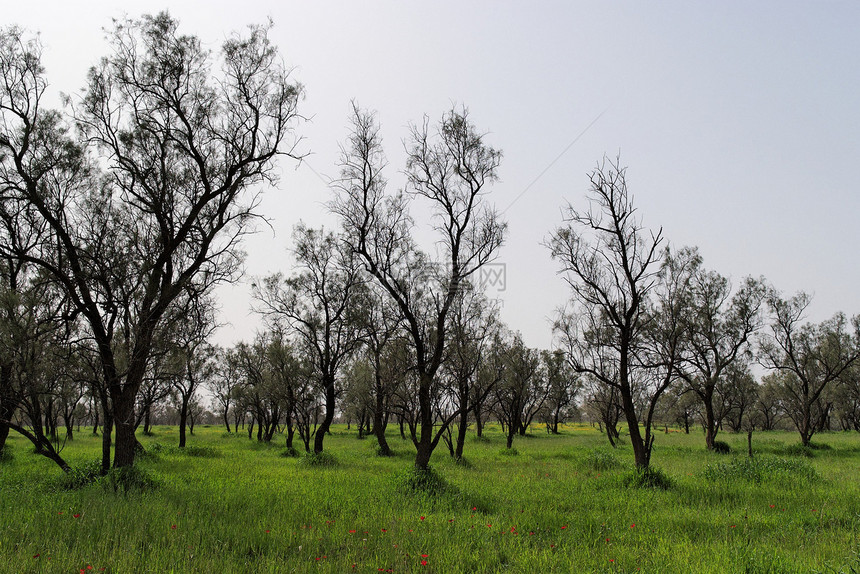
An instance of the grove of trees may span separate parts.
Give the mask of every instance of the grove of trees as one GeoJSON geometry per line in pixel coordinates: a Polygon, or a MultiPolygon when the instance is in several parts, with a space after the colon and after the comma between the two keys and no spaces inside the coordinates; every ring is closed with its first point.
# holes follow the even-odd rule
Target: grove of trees
{"type": "Polygon", "coordinates": [[[0,389],[0,454],[11,431],[25,436],[42,455],[69,471],[61,451],[85,423],[102,436],[102,470],[132,466],[140,447],[136,432],[148,433],[156,421],[175,421],[183,449],[196,422],[205,421],[265,443],[282,434],[288,452],[324,453],[325,437],[337,419],[376,441],[380,456],[393,454],[385,432],[395,429],[415,447],[414,468],[425,472],[439,443],[462,462],[470,428],[480,437],[488,420],[501,424],[509,450],[528,431],[563,432],[565,422],[586,421],[599,426],[612,446],[629,441],[639,470],[649,469],[658,426],[703,430],[703,448],[720,449],[719,433],[792,428],[806,447],[818,431],[860,429],[860,316],[807,322],[808,294],[785,296],[759,276],[736,282],[706,267],[696,247],[672,247],[659,227],[648,228],[637,211],[620,158],[602,160],[589,175],[586,204],[571,203],[544,242],[571,294],[553,319],[554,349],[533,348],[501,319],[499,306],[483,292],[479,273],[501,254],[508,227],[491,199],[503,157],[462,106],[453,106],[434,120],[427,116],[406,130],[402,185],[391,186],[378,115],[352,102],[329,209],[339,223],[334,231],[297,225],[291,241],[294,267],[253,281],[254,310],[260,326],[254,339],[223,348],[210,340],[218,324],[214,287],[242,279],[242,238],[254,230],[262,193],[277,183],[278,159],[299,160],[301,85],[292,79],[264,25],[230,36],[213,52],[166,13],[113,22],[109,53],[90,69],[82,93],[55,110],[46,105],[47,78],[37,37],[13,25],[0,29],[0,389]]]}

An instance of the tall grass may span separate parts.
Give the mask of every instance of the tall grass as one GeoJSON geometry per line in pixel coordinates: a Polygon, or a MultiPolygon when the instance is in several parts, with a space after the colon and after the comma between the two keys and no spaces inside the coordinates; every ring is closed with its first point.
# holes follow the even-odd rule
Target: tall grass
{"type": "MultiPolygon", "coordinates": [[[[441,450],[433,457],[434,478],[443,486],[430,493],[404,486],[428,477],[410,477],[413,458],[411,444],[391,434],[394,457],[381,457],[340,427],[325,442],[334,464],[314,464],[305,457],[284,457],[282,438],[270,449],[243,438],[226,437],[220,428],[197,429],[185,452],[173,447],[177,429],[156,428],[153,436],[139,439],[155,455],[142,459],[140,466],[156,487],[115,491],[98,480],[60,489],[61,473],[50,461],[33,455],[21,439],[12,438],[14,456],[0,465],[0,572],[246,572],[550,572],[833,572],[859,570],[860,537],[860,435],[822,434],[817,439],[833,448],[816,450],[814,458],[784,454],[796,437],[788,433],[757,433],[758,454],[752,461],[706,453],[702,435],[659,434],[652,462],[672,481],[669,489],[628,487],[634,457],[628,445],[611,450],[602,436],[589,426],[568,426],[559,437],[535,431],[533,439],[516,441],[517,457],[503,454],[504,436],[492,425],[486,431],[487,440],[466,442],[469,465],[458,465],[441,450]]],[[[76,469],[99,457],[100,440],[80,433],[63,453],[76,469]]],[[[745,452],[745,436],[722,435],[735,452],[745,452]]]]}

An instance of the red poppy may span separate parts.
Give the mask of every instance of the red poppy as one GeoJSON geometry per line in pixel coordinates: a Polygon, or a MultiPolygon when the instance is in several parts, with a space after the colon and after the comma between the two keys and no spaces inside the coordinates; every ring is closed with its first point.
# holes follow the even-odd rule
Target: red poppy
{"type": "Polygon", "coordinates": [[[178,527],[174,524],[172,526],[171,524],[171,529],[174,530],[178,527]]]}
{"type": "Polygon", "coordinates": [[[420,516],[420,520],[422,521],[425,520],[425,516],[420,516]]]}
{"type": "Polygon", "coordinates": [[[90,565],[87,565],[87,570],[91,570],[94,568],[90,565]]]}
{"type": "Polygon", "coordinates": [[[471,510],[474,511],[478,510],[477,509],[474,505],[471,510]]]}
{"type": "Polygon", "coordinates": [[[383,529],[385,528],[381,529],[381,532],[385,533],[386,531],[387,533],[387,529],[383,529]]]}
{"type": "Polygon", "coordinates": [[[568,526],[564,525],[560,528],[563,530],[567,528],[567,527],[568,526]]]}
{"type": "Polygon", "coordinates": [[[349,533],[355,533],[356,531],[355,529],[351,529],[350,531],[349,529],[349,533]]]}
{"type": "Polygon", "coordinates": [[[268,533],[272,532],[268,529],[264,531],[266,532],[264,533],[268,533]]]}
{"type": "Polygon", "coordinates": [[[38,553],[34,555],[33,554],[33,558],[39,558],[40,556],[40,554],[38,553]]]}
{"type": "Polygon", "coordinates": [[[428,556],[428,554],[421,554],[422,559],[423,558],[427,558],[428,556]]]}
{"type": "Polygon", "coordinates": [[[530,536],[534,535],[534,533],[535,532],[531,531],[529,533],[530,536]]]}
{"type": "Polygon", "coordinates": [[[636,524],[634,523],[630,525],[630,528],[635,528],[636,526],[636,524]]]}
{"type": "Polygon", "coordinates": [[[423,560],[419,563],[422,565],[426,566],[428,562],[426,561],[428,560],[423,560]]]}
{"type": "Polygon", "coordinates": [[[82,515],[79,513],[77,513],[73,515],[74,518],[78,518],[82,515]]]}

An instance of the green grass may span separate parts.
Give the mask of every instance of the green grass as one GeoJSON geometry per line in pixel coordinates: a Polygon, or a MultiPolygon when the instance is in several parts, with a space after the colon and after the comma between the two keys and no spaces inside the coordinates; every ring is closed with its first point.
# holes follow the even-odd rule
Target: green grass
{"type": "MultiPolygon", "coordinates": [[[[702,434],[659,433],[652,462],[671,481],[668,490],[631,485],[632,452],[628,445],[615,450],[590,426],[566,427],[561,436],[552,437],[538,429],[530,440],[516,439],[517,456],[504,453],[504,436],[492,425],[485,440],[468,439],[465,452],[469,465],[456,464],[441,447],[432,460],[436,496],[408,486],[428,478],[410,476],[414,449],[394,433],[389,438],[395,457],[376,457],[374,440],[360,441],[339,426],[325,444],[332,458],[324,464],[303,457],[285,457],[282,436],[271,447],[224,434],[222,428],[196,428],[187,452],[176,450],[177,429],[157,427],[153,437],[139,437],[151,453],[139,465],[153,486],[142,490],[114,491],[105,479],[66,486],[59,470],[18,436],[12,438],[12,455],[0,463],[0,572],[108,572],[113,573],[380,572],[452,573],[460,572],[860,572],[860,434],[816,434],[817,448],[811,457],[792,451],[797,439],[793,433],[757,433],[753,439],[758,455],[751,464],[742,454],[716,455],[705,452],[702,434]]],[[[62,454],[86,478],[87,464],[99,458],[100,440],[81,431],[62,454]]],[[[746,453],[746,435],[720,434],[736,453],[746,453]]]]}

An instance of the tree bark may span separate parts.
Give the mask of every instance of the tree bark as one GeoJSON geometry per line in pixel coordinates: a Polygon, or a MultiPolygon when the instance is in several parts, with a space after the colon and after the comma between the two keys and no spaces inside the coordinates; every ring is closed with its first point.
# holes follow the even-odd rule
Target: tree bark
{"type": "Polygon", "coordinates": [[[179,420],[179,448],[184,448],[186,445],[186,426],[188,418],[188,402],[184,396],[180,404],[179,420]]]}
{"type": "Polygon", "coordinates": [[[335,407],[335,383],[333,375],[327,374],[324,382],[325,388],[325,414],[322,422],[317,430],[314,439],[314,453],[317,454],[323,452],[323,445],[325,436],[329,431],[332,422],[334,417],[335,407]]]}

